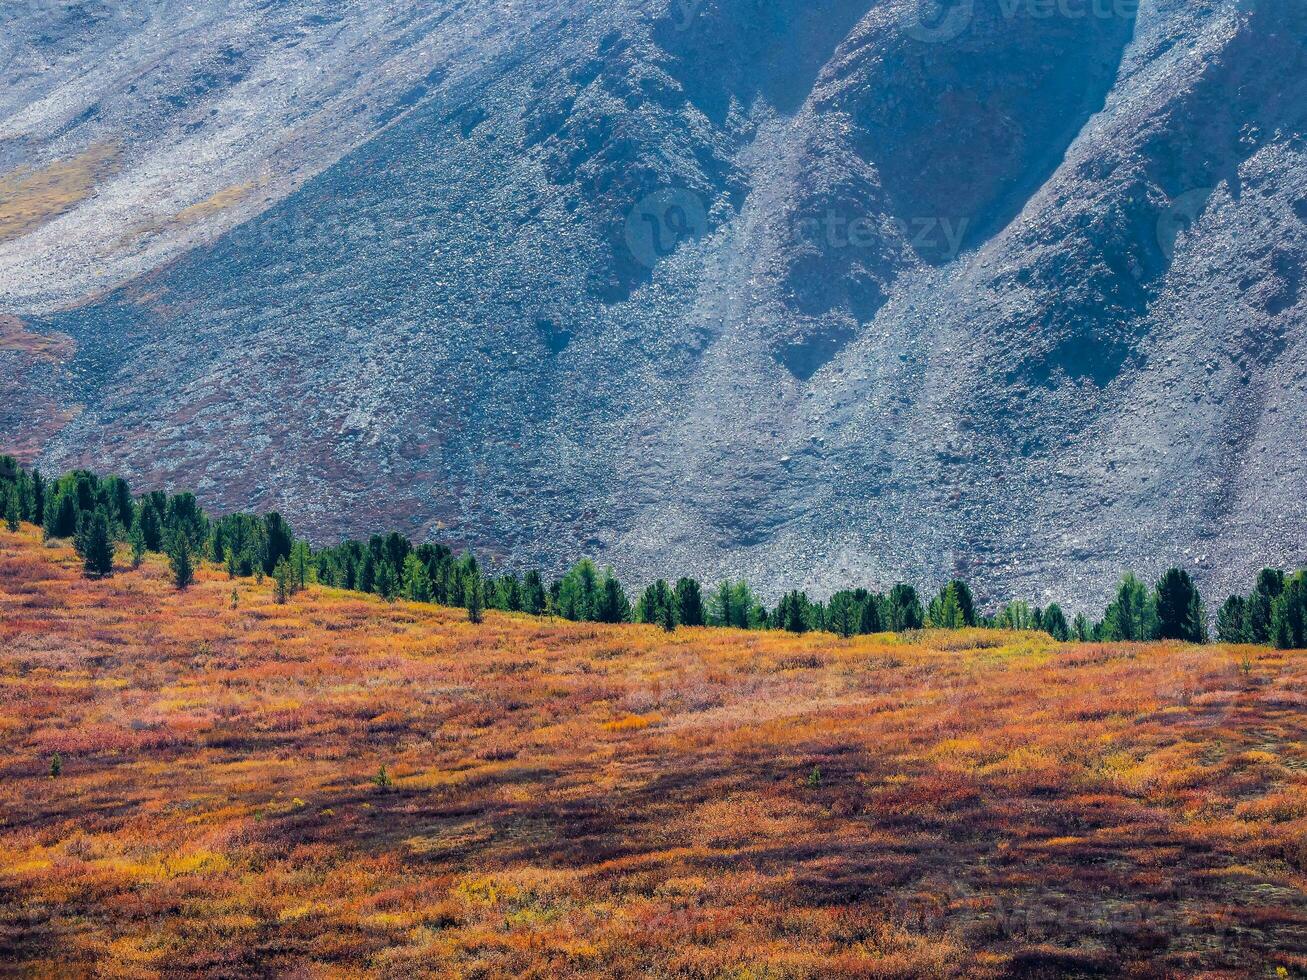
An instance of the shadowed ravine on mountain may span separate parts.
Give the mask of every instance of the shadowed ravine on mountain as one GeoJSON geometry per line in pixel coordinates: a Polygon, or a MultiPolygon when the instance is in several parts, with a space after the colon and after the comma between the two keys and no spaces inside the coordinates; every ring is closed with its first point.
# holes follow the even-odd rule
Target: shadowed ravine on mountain
{"type": "Polygon", "coordinates": [[[208,508],[275,507],[319,538],[388,528],[474,545],[499,562],[558,566],[586,552],[634,581],[648,575],[746,576],[765,592],[965,574],[989,600],[1017,595],[1093,607],[1125,566],[1146,574],[1183,563],[1213,592],[1230,591],[1259,567],[1307,560],[1303,262],[1307,252],[1307,10],[1280,0],[1057,4],[978,0],[924,21],[916,1],[543,0],[529,4],[359,3],[325,14],[313,3],[185,5],[169,1],[11,8],[0,41],[0,230],[0,312],[23,322],[0,335],[0,425],[28,460],[122,471],[138,486],[198,487],[208,508]]]}

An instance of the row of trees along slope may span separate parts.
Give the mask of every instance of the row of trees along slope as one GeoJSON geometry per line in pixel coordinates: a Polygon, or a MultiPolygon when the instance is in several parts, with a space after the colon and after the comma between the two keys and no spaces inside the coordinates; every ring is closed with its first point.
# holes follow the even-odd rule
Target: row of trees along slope
{"type": "MultiPolygon", "coordinates": [[[[551,582],[540,570],[490,572],[470,553],[431,543],[415,544],[396,532],[314,550],[277,512],[208,517],[192,492],[133,494],[125,479],[76,469],[53,480],[19,465],[13,457],[0,455],[0,505],[11,533],[24,521],[42,527],[45,539],[71,539],[89,577],[112,576],[118,545],[127,547],[133,568],[149,553],[166,553],[177,588],[190,586],[197,562],[207,560],[225,568],[230,577],[273,578],[279,602],[312,583],[396,599],[464,608],[476,623],[487,609],[592,622],[656,624],[667,630],[706,626],[751,630],[828,631],[844,636],[924,628],[988,628],[1044,631],[1061,641],[1139,641],[1170,639],[1202,644],[1210,638],[1206,607],[1189,573],[1170,568],[1153,587],[1127,572],[1101,616],[1092,620],[1083,611],[1070,619],[1056,603],[1045,608],[1014,600],[987,614],[979,609],[969,585],[959,579],[947,583],[926,603],[912,584],[900,583],[881,593],[862,588],[841,590],[823,602],[795,589],[770,609],[745,581],[725,581],[707,590],[693,578],[659,579],[645,588],[634,602],[611,568],[602,570],[585,558],[551,582]]],[[[1307,573],[1265,569],[1247,596],[1231,596],[1216,616],[1216,639],[1230,643],[1270,644],[1283,649],[1307,648],[1307,573]]]]}

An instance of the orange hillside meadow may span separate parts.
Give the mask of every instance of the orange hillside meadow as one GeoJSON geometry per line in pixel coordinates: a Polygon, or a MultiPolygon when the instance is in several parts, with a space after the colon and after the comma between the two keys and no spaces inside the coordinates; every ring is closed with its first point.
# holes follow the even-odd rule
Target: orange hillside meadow
{"type": "Polygon", "coordinates": [[[1307,970],[1307,662],[1302,655],[1249,647],[1056,643],[1046,635],[974,631],[857,637],[576,624],[491,613],[474,626],[464,612],[310,588],[278,606],[271,581],[258,584],[204,566],[189,591],[175,592],[161,558],[102,581],[85,581],[71,548],[43,546],[36,528],[0,535],[0,973],[23,976],[572,977],[1303,976],[1307,970]]]}

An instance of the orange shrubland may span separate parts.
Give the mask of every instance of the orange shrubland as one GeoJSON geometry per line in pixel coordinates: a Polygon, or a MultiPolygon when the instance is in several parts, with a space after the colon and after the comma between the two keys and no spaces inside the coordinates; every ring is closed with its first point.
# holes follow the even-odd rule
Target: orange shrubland
{"type": "Polygon", "coordinates": [[[972,631],[858,638],[552,622],[491,612],[478,627],[463,612],[313,588],[276,604],[271,581],[256,585],[204,566],[187,593],[175,592],[160,558],[96,583],[82,579],[76,556],[30,529],[0,536],[0,949],[22,972],[117,975],[497,976],[886,977],[1106,974],[1242,976],[1307,969],[1307,722],[1307,660],[1267,649],[1145,644],[1058,645],[1045,635],[972,631]]]}

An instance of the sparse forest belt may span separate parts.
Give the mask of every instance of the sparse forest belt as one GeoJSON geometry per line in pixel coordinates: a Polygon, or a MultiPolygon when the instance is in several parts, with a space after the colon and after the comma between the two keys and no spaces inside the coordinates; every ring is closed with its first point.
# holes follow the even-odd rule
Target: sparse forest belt
{"type": "MultiPolygon", "coordinates": [[[[0,456],[0,501],[10,531],[25,521],[41,526],[47,539],[71,538],[89,577],[108,576],[114,573],[116,545],[128,545],[134,567],[150,552],[167,554],[178,589],[191,583],[196,561],[209,560],[225,568],[231,578],[272,576],[280,602],[311,582],[395,599],[465,608],[471,621],[479,623],[486,608],[585,622],[657,624],[668,630],[698,626],[833,633],[846,637],[924,628],[961,629],[971,627],[1042,631],[1063,642],[1175,640],[1209,642],[1207,609],[1189,573],[1170,568],[1152,588],[1129,572],[1097,621],[1079,612],[1071,621],[1057,604],[1042,608],[1015,600],[990,614],[978,609],[970,587],[960,579],[949,582],[925,605],[914,586],[901,582],[882,594],[862,588],[841,590],[822,603],[797,590],[787,594],[770,610],[744,581],[724,581],[708,592],[695,579],[659,580],[645,588],[634,606],[611,568],[601,570],[587,557],[550,584],[539,570],[488,574],[469,550],[457,556],[444,544],[414,544],[396,532],[316,550],[299,538],[278,512],[208,517],[193,493],[133,495],[125,480],[77,469],[53,481],[20,466],[12,456],[0,456]]],[[[1264,569],[1249,596],[1231,596],[1215,617],[1217,638],[1223,642],[1271,645],[1281,649],[1307,648],[1307,571],[1264,569]]]]}

